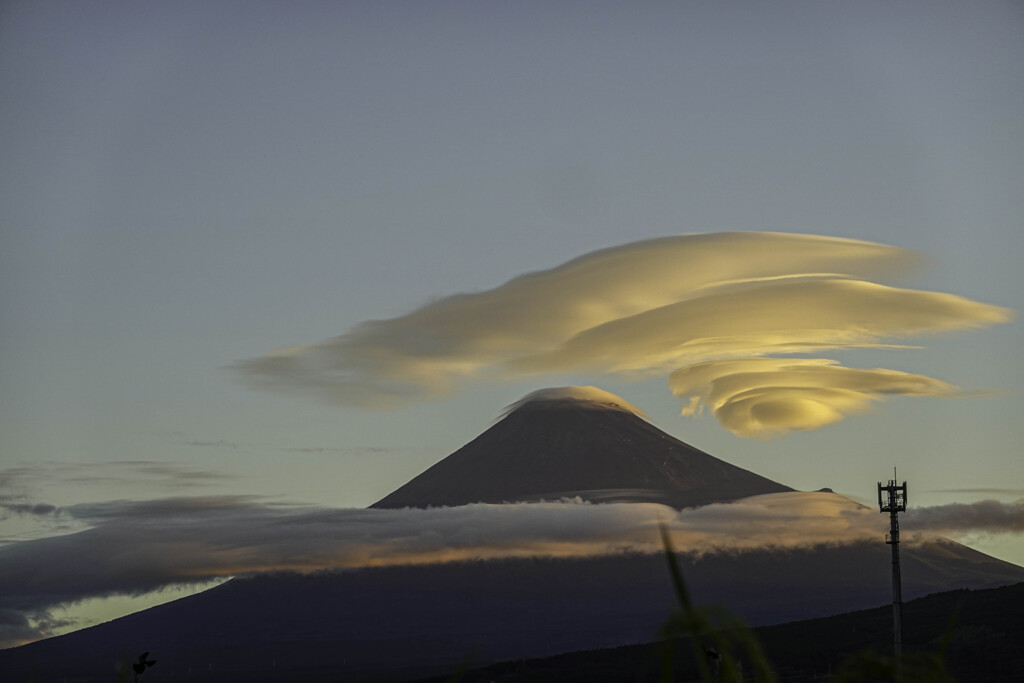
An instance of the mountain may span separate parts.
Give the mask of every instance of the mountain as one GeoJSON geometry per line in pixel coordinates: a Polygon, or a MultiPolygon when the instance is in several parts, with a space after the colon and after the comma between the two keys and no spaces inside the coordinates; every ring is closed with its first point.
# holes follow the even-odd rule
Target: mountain
{"type": "Polygon", "coordinates": [[[644,419],[641,411],[615,395],[593,387],[564,387],[536,391],[512,406],[503,418],[479,436],[370,507],[390,508],[462,505],[477,502],[496,503],[577,497],[594,502],[660,502],[680,508],[733,500],[755,495],[788,491],[793,489],[713,457],[667,434],[644,419]]]}
{"type": "MultiPolygon", "coordinates": [[[[160,679],[203,682],[340,681],[398,680],[453,672],[464,662],[480,664],[651,641],[676,603],[664,556],[658,554],[619,554],[579,558],[538,557],[423,565],[373,567],[308,575],[284,574],[237,578],[211,590],[87,629],[0,652],[0,671],[11,681],[111,681],[119,661],[123,666],[149,650],[160,679]]],[[[638,410],[617,397],[590,387],[539,391],[511,407],[505,417],[473,441],[377,503],[376,507],[414,507],[483,501],[495,503],[578,495],[592,501],[661,501],[681,507],[792,490],[704,453],[652,427],[638,410]]],[[[880,537],[877,542],[678,555],[692,598],[697,605],[717,604],[753,624],[771,624],[884,605],[891,600],[890,549],[880,537]]],[[[1024,569],[951,542],[905,543],[901,549],[904,599],[959,588],[990,588],[1024,581],[1024,569]]]]}
{"type": "MultiPolygon", "coordinates": [[[[133,661],[146,650],[159,664],[141,680],[187,680],[195,683],[392,680],[450,674],[466,661],[472,666],[651,641],[676,603],[664,556],[653,554],[564,559],[540,558],[372,568],[307,575],[285,574],[236,579],[205,592],[66,635],[0,652],[0,668],[6,681],[113,681],[116,663],[133,661]]],[[[701,605],[717,604],[753,625],[786,622],[884,605],[890,601],[889,547],[880,541],[843,546],[679,557],[692,598],[701,605]]],[[[958,544],[907,545],[902,553],[905,600],[953,588],[985,588],[1024,581],[1024,569],[990,558],[958,544]]],[[[876,629],[889,629],[892,618],[884,612],[876,629]]]]}

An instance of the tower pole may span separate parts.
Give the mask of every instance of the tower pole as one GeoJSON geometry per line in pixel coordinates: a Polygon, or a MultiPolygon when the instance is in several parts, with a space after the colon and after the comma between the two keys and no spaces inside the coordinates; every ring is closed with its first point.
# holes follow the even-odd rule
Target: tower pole
{"type": "Polygon", "coordinates": [[[901,622],[902,601],[901,592],[901,578],[899,552],[899,533],[898,512],[906,511],[907,487],[905,480],[901,486],[897,484],[894,468],[894,478],[885,486],[878,482],[878,500],[881,513],[888,512],[890,516],[890,530],[886,537],[886,543],[891,546],[892,581],[893,599],[893,622],[894,654],[899,667],[902,651],[901,622]]]}
{"type": "Polygon", "coordinates": [[[901,629],[901,613],[902,609],[901,586],[901,578],[899,552],[899,528],[897,511],[893,508],[890,512],[890,533],[887,542],[891,547],[892,582],[893,600],[893,618],[894,654],[898,659],[901,655],[902,648],[901,629]]]}

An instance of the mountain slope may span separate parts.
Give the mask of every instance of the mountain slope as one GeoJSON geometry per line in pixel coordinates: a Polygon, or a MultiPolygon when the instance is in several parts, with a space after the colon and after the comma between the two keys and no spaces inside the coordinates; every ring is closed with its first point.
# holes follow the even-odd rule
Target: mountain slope
{"type": "Polygon", "coordinates": [[[681,508],[793,489],[711,456],[663,432],[639,416],[629,404],[615,396],[590,387],[575,387],[535,392],[484,433],[370,507],[389,508],[461,505],[476,502],[500,503],[576,496],[595,502],[660,502],[681,508]]]}
{"type": "MultiPolygon", "coordinates": [[[[111,681],[114,661],[132,661],[145,650],[158,660],[159,679],[210,682],[397,680],[403,677],[450,673],[469,657],[476,664],[651,641],[675,604],[664,556],[653,554],[566,559],[542,558],[374,568],[312,575],[270,575],[234,580],[208,591],[70,634],[0,652],[0,669],[10,676],[4,680],[111,681]]],[[[679,557],[692,597],[697,604],[719,604],[753,624],[776,623],[883,605],[890,601],[889,547],[880,541],[846,546],[679,557]]],[[[957,544],[908,545],[903,549],[905,599],[954,588],[984,588],[1024,581],[1024,568],[995,560],[957,544]]],[[[887,616],[880,628],[890,627],[887,616]]]]}

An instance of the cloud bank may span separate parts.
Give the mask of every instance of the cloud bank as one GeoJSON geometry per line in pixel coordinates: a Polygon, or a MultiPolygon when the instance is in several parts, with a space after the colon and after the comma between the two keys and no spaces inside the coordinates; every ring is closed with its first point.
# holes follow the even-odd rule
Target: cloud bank
{"type": "Polygon", "coordinates": [[[23,496],[35,491],[52,488],[55,483],[66,485],[80,485],[99,484],[135,489],[145,485],[149,489],[179,490],[184,486],[203,486],[221,483],[232,475],[187,465],[149,460],[119,460],[81,463],[71,463],[55,461],[42,461],[31,464],[0,469],[0,491],[4,492],[0,500],[23,496]]]}
{"type": "Polygon", "coordinates": [[[992,500],[987,500],[969,504],[955,503],[939,506],[919,508],[911,508],[904,516],[904,524],[907,528],[934,531],[953,536],[968,533],[1024,533],[1024,499],[1008,504],[992,500]]]}
{"type": "MultiPolygon", "coordinates": [[[[693,553],[840,544],[881,537],[887,528],[888,517],[837,494],[795,492],[758,496],[731,503],[679,510],[652,503],[589,504],[576,501],[498,505],[483,504],[421,510],[331,509],[265,504],[252,497],[175,498],[141,502],[119,501],[63,507],[62,512],[91,527],[77,532],[0,546],[0,621],[8,623],[7,642],[27,637],[26,623],[39,630],[53,607],[89,598],[117,594],[142,594],[169,585],[206,582],[213,579],[261,572],[318,570],[537,556],[575,557],[630,552],[661,552],[659,525],[666,526],[678,550],[693,553]]],[[[971,533],[1024,533],[1024,500],[1011,504],[986,502],[915,509],[902,519],[908,538],[971,533]]]]}
{"type": "MultiPolygon", "coordinates": [[[[893,347],[895,341],[923,335],[982,327],[1010,320],[1009,310],[944,293],[900,289],[871,282],[863,278],[905,271],[916,260],[912,252],[884,245],[831,237],[774,233],[720,233],[651,239],[589,253],[551,269],[522,275],[488,291],[448,296],[399,317],[364,322],[332,340],[280,349],[233,365],[233,370],[249,387],[317,396],[346,406],[389,408],[405,402],[453,394],[467,381],[568,373],[615,374],[640,377],[677,371],[670,383],[675,393],[711,405],[703,396],[718,393],[726,375],[684,370],[697,363],[852,348],[893,347]],[[693,377],[709,377],[709,384],[696,386],[693,377]]],[[[793,373],[761,374],[756,399],[746,402],[747,418],[738,417],[737,399],[711,410],[733,432],[743,436],[770,436],[797,429],[814,429],[862,411],[883,395],[956,395],[954,388],[926,377],[896,381],[894,371],[810,370],[825,361],[810,361],[799,377],[822,386],[794,388],[784,383],[793,373]],[[920,390],[899,390],[916,380],[920,390]],[[849,396],[849,381],[862,387],[849,396]]],[[[692,402],[683,414],[697,414],[692,402]]]]}

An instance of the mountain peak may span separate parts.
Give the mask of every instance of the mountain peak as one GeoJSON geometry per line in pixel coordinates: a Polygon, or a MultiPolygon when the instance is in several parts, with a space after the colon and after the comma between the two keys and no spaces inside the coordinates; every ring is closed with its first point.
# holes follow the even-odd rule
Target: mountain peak
{"type": "Polygon", "coordinates": [[[581,408],[622,411],[647,419],[646,413],[641,409],[612,393],[593,386],[565,386],[544,388],[531,392],[505,408],[502,417],[519,410],[573,408],[581,408]]]}
{"type": "Polygon", "coordinates": [[[524,502],[578,497],[591,502],[659,502],[679,508],[733,500],[753,495],[793,490],[783,485],[713,457],[663,432],[643,418],[643,411],[612,393],[593,387],[560,387],[536,390],[508,408],[503,418],[476,438],[370,507],[380,508],[451,506],[472,503],[524,502]]]}

